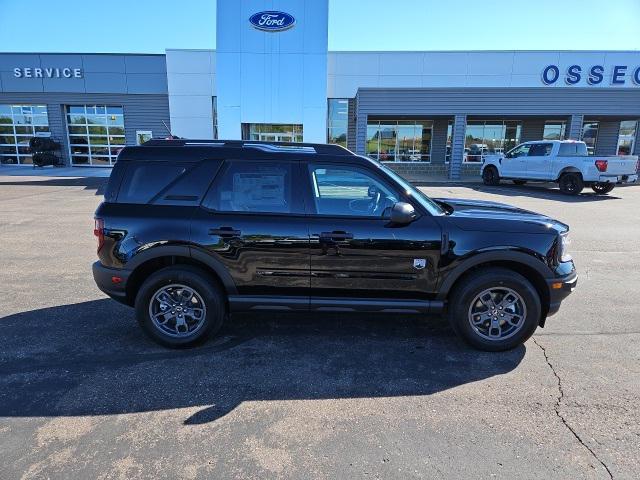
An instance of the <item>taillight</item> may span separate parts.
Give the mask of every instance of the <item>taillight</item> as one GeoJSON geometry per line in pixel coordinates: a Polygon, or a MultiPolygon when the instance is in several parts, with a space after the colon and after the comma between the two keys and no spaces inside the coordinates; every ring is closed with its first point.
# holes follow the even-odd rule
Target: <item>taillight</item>
{"type": "Polygon", "coordinates": [[[95,218],[95,223],[94,234],[97,238],[97,253],[99,253],[104,244],[104,220],[100,218],[95,218]]]}
{"type": "Polygon", "coordinates": [[[599,172],[606,172],[607,170],[608,162],[609,161],[600,159],[595,161],[595,165],[599,172]]]}

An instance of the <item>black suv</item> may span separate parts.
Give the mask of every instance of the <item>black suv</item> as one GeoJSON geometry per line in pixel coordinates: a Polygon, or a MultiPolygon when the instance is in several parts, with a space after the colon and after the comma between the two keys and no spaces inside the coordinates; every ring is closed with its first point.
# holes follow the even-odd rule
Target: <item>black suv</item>
{"type": "Polygon", "coordinates": [[[274,311],[373,312],[433,314],[446,312],[455,331],[470,344],[484,350],[506,350],[525,342],[574,288],[578,279],[570,256],[566,252],[568,227],[560,222],[532,212],[497,203],[451,199],[431,199],[380,162],[356,155],[338,145],[269,143],[239,141],[152,140],[141,146],[122,149],[95,217],[99,261],[92,266],[97,287],[116,300],[135,307],[138,320],[149,337],[168,347],[192,346],[217,332],[229,312],[265,310],[274,311]]]}

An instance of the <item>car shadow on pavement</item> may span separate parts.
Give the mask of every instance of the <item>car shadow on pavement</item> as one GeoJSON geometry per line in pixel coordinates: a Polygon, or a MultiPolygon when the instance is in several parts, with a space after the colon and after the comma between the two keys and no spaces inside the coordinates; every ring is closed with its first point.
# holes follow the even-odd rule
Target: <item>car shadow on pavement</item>
{"type": "Polygon", "coordinates": [[[103,195],[109,178],[99,177],[87,177],[71,178],[64,177],[62,178],[49,178],[41,180],[0,180],[0,187],[4,185],[19,186],[45,186],[54,187],[77,186],[83,186],[85,190],[95,190],[95,195],[103,195]]]}
{"type": "Polygon", "coordinates": [[[164,349],[147,340],[136,323],[132,310],[107,299],[16,313],[0,319],[0,417],[37,417],[122,414],[188,407],[196,407],[197,411],[185,414],[184,424],[199,424],[213,421],[227,414],[244,401],[381,397],[431,394],[512,371],[523,359],[526,349],[522,346],[508,352],[492,354],[473,350],[459,342],[442,319],[397,316],[336,314],[257,314],[232,316],[219,336],[200,347],[187,350],[164,349]]]}
{"type": "Polygon", "coordinates": [[[564,194],[557,188],[552,188],[543,184],[539,184],[518,186],[505,184],[506,185],[492,186],[479,185],[469,186],[474,190],[487,193],[499,194],[506,197],[513,196],[522,197],[524,196],[534,198],[556,201],[560,201],[566,203],[576,203],[595,202],[611,200],[619,200],[622,198],[615,195],[615,188],[611,194],[602,195],[597,194],[586,187],[582,193],[573,196],[564,194]]]}

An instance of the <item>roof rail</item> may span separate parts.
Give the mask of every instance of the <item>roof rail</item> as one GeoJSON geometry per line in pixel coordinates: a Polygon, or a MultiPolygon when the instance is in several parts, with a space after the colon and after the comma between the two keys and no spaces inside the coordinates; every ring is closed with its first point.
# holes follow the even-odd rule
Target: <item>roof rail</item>
{"type": "Polygon", "coordinates": [[[325,144],[294,142],[279,142],[243,140],[177,139],[151,139],[143,144],[143,146],[205,146],[235,148],[250,148],[270,152],[307,153],[326,154],[346,156],[351,156],[356,154],[338,144],[325,144]]]}

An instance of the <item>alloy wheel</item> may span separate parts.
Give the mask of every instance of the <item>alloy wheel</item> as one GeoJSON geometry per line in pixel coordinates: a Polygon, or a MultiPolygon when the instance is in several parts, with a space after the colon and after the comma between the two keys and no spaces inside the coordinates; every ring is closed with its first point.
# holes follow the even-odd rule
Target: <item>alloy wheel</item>
{"type": "Polygon", "coordinates": [[[206,318],[206,306],[200,294],[190,287],[180,284],[172,284],[163,287],[156,291],[149,303],[149,315],[154,326],[165,335],[176,338],[181,338],[190,336],[202,328],[206,318]]]}
{"type": "Polygon", "coordinates": [[[522,297],[512,289],[504,287],[492,287],[481,292],[472,300],[468,313],[468,320],[473,330],[482,338],[492,341],[503,340],[511,337],[521,330],[525,323],[526,313],[526,306],[522,297]]]}

